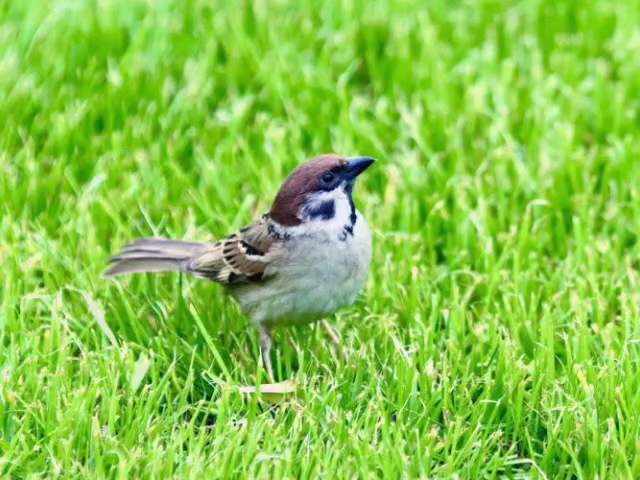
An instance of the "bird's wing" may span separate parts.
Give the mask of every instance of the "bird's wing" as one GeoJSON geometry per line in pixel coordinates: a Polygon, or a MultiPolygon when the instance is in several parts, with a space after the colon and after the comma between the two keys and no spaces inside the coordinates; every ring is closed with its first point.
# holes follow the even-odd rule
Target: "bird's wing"
{"type": "Polygon", "coordinates": [[[278,257],[281,241],[270,234],[268,222],[264,217],[237,232],[225,238],[200,255],[193,257],[183,267],[188,273],[220,283],[230,285],[263,281],[266,277],[265,270],[278,257]]]}

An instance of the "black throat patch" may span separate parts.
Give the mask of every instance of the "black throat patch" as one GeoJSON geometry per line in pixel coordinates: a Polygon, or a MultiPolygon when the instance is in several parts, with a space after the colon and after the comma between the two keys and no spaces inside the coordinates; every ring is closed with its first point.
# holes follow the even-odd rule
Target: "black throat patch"
{"type": "Polygon", "coordinates": [[[353,230],[356,223],[357,219],[356,209],[352,194],[353,188],[353,183],[351,182],[346,185],[345,189],[348,199],[350,207],[350,218],[349,216],[350,223],[344,227],[345,233],[353,236],[353,230]]]}

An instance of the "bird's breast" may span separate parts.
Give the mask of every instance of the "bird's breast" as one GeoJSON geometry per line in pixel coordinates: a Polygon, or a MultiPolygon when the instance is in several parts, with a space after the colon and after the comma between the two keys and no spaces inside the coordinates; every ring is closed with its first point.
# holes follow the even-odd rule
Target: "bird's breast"
{"type": "Polygon", "coordinates": [[[286,250],[279,262],[273,266],[272,278],[260,285],[249,285],[235,292],[243,311],[251,317],[254,322],[274,326],[311,323],[332,314],[340,308],[352,304],[365,282],[370,267],[372,247],[371,233],[365,220],[360,216],[351,233],[346,238],[335,232],[316,232],[312,235],[295,236],[288,240],[286,250]]]}

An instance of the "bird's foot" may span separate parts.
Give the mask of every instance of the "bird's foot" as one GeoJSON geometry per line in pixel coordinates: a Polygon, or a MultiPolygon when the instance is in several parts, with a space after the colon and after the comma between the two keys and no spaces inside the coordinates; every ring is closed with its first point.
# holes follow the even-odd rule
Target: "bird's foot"
{"type": "Polygon", "coordinates": [[[270,332],[266,329],[261,329],[259,333],[260,335],[260,342],[263,362],[270,380],[271,382],[275,382],[275,379],[272,366],[271,359],[271,351],[272,341],[270,332]]]}
{"type": "Polygon", "coordinates": [[[344,359],[345,365],[349,360],[349,355],[347,349],[342,347],[340,339],[335,331],[327,321],[328,320],[322,319],[321,323],[323,327],[326,331],[331,339],[332,343],[337,348],[338,354],[342,353],[342,358],[344,359]]]}

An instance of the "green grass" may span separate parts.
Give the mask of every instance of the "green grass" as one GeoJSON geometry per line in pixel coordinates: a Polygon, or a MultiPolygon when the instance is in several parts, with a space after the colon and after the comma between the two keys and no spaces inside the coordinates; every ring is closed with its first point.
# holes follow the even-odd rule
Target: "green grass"
{"type": "Polygon", "coordinates": [[[417,1],[411,0],[310,2],[136,1],[9,0],[0,3],[0,473],[1,477],[211,478],[219,476],[266,477],[428,477],[639,478],[640,469],[640,9],[634,0],[417,1]],[[339,313],[333,321],[351,352],[352,362],[345,366],[333,358],[321,328],[281,331],[275,337],[278,378],[295,380],[300,394],[273,407],[239,395],[230,387],[256,384],[258,335],[216,285],[168,274],[107,281],[101,278],[107,256],[133,237],[154,234],[205,241],[228,233],[266,211],[283,177],[303,159],[330,151],[376,156],[380,161],[359,182],[355,199],[374,229],[374,261],[367,287],[354,306],[339,313]]]}

